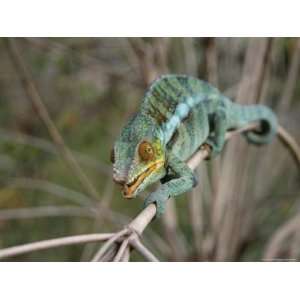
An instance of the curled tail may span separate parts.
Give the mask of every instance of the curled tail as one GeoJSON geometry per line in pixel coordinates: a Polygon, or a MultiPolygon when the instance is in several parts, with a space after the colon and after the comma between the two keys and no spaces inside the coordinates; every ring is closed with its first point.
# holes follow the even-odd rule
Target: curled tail
{"type": "Polygon", "coordinates": [[[245,106],[234,104],[233,110],[234,114],[234,118],[237,126],[238,127],[244,126],[252,122],[260,122],[260,128],[256,130],[244,132],[244,136],[247,138],[248,142],[259,145],[262,144],[270,143],[277,132],[278,124],[277,118],[273,111],[269,108],[263,105],[249,105],[245,106]]]}

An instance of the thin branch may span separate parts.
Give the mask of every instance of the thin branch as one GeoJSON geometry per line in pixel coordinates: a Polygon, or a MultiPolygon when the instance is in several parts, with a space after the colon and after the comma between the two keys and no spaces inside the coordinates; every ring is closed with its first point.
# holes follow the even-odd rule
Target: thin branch
{"type": "Polygon", "coordinates": [[[116,255],[113,260],[115,262],[117,262],[121,260],[124,255],[126,250],[129,243],[129,238],[126,239],[122,242],[121,246],[118,251],[116,255]]]}
{"type": "Polygon", "coordinates": [[[278,136],[284,145],[286,145],[292,155],[299,167],[300,169],[300,147],[296,140],[288,133],[286,129],[285,129],[281,126],[279,126],[278,129],[278,136]]]}
{"type": "Polygon", "coordinates": [[[119,244],[115,243],[113,244],[112,244],[110,248],[108,250],[101,258],[99,261],[102,262],[112,262],[118,251],[119,244]]]}
{"type": "Polygon", "coordinates": [[[159,261],[158,258],[155,257],[148,248],[147,248],[137,239],[133,239],[130,243],[139,253],[145,257],[148,261],[157,262],[159,261]]]}
{"type": "Polygon", "coordinates": [[[267,260],[271,260],[278,257],[278,256],[280,252],[283,247],[283,244],[286,239],[294,233],[296,234],[299,232],[300,226],[300,214],[298,214],[284,224],[276,230],[274,234],[271,237],[268,243],[267,244],[264,255],[264,259],[267,260]]]}
{"type": "Polygon", "coordinates": [[[99,261],[101,258],[115,241],[116,241],[123,235],[127,234],[129,231],[127,227],[111,237],[99,250],[93,258],[92,261],[95,262],[99,261]]]}
{"type": "Polygon", "coordinates": [[[123,262],[128,262],[130,258],[130,249],[127,247],[125,250],[124,254],[120,261],[123,262]]]}
{"type": "Polygon", "coordinates": [[[97,191],[91,183],[77,162],[74,156],[65,143],[64,140],[55,125],[51,118],[45,105],[44,104],[31,76],[23,59],[19,52],[19,51],[14,39],[10,38],[6,40],[6,45],[12,61],[21,80],[22,85],[26,93],[34,108],[47,128],[50,135],[62,156],[71,169],[78,178],[88,194],[96,200],[100,201],[100,197],[97,191]]]}
{"type": "Polygon", "coordinates": [[[58,247],[70,245],[86,243],[91,242],[97,242],[109,239],[114,235],[112,234],[86,234],[84,235],[78,235],[59,238],[36,242],[31,243],[23,245],[17,246],[12,247],[0,250],[0,259],[2,259],[23,254],[30,253],[39,250],[43,250],[58,247]]]}

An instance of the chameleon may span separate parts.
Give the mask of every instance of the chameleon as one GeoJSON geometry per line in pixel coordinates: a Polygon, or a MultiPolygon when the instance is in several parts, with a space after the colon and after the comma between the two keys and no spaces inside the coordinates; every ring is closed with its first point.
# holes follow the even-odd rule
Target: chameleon
{"type": "Polygon", "coordinates": [[[149,194],[144,203],[144,207],[154,202],[157,206],[156,216],[161,216],[165,211],[166,203],[169,198],[178,196],[192,189],[197,184],[197,180],[193,172],[185,162],[201,147],[208,146],[210,150],[209,159],[216,157],[223,149],[225,142],[225,135],[227,131],[239,129],[253,122],[259,122],[260,126],[258,130],[247,131],[243,133],[248,142],[258,145],[270,143],[277,131],[278,123],[275,115],[269,107],[262,105],[241,105],[233,102],[214,87],[205,81],[186,75],[169,74],[160,76],[148,88],[142,100],[139,111],[133,116],[123,128],[111,152],[111,161],[113,165],[113,180],[122,186],[123,196],[128,199],[134,198],[147,187],[156,182],[161,182],[160,186],[153,192],[149,194]]]}

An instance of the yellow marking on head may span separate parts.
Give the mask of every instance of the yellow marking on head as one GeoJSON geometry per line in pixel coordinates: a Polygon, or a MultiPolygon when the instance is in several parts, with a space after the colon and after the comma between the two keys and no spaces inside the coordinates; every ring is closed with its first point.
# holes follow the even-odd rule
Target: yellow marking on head
{"type": "Polygon", "coordinates": [[[146,178],[151,174],[160,168],[164,165],[164,160],[160,160],[151,164],[144,172],[140,174],[132,184],[128,185],[124,185],[124,187],[123,194],[125,198],[132,198],[133,196],[133,194],[139,186],[144,180],[146,178]]]}

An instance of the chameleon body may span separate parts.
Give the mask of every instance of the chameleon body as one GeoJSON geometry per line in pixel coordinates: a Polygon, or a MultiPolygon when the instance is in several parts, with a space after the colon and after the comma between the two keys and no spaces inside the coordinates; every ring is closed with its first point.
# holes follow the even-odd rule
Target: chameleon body
{"type": "Polygon", "coordinates": [[[277,120],[274,114],[268,107],[261,105],[250,105],[244,106],[234,103],[209,84],[196,78],[183,75],[164,75],[155,80],[146,92],[141,104],[139,112],[133,117],[129,121],[123,129],[112,150],[113,174],[114,180],[123,186],[123,195],[127,198],[133,198],[151,184],[160,180],[161,184],[157,190],[149,194],[145,201],[145,205],[155,202],[157,206],[157,215],[161,215],[165,209],[166,201],[171,197],[177,196],[190,190],[196,185],[197,181],[192,171],[186,164],[186,160],[203,145],[209,145],[211,149],[211,158],[220,153],[224,145],[226,131],[241,128],[253,121],[259,121],[261,125],[260,131],[250,131],[243,133],[248,141],[255,144],[263,144],[271,142],[277,130],[277,120]]]}

